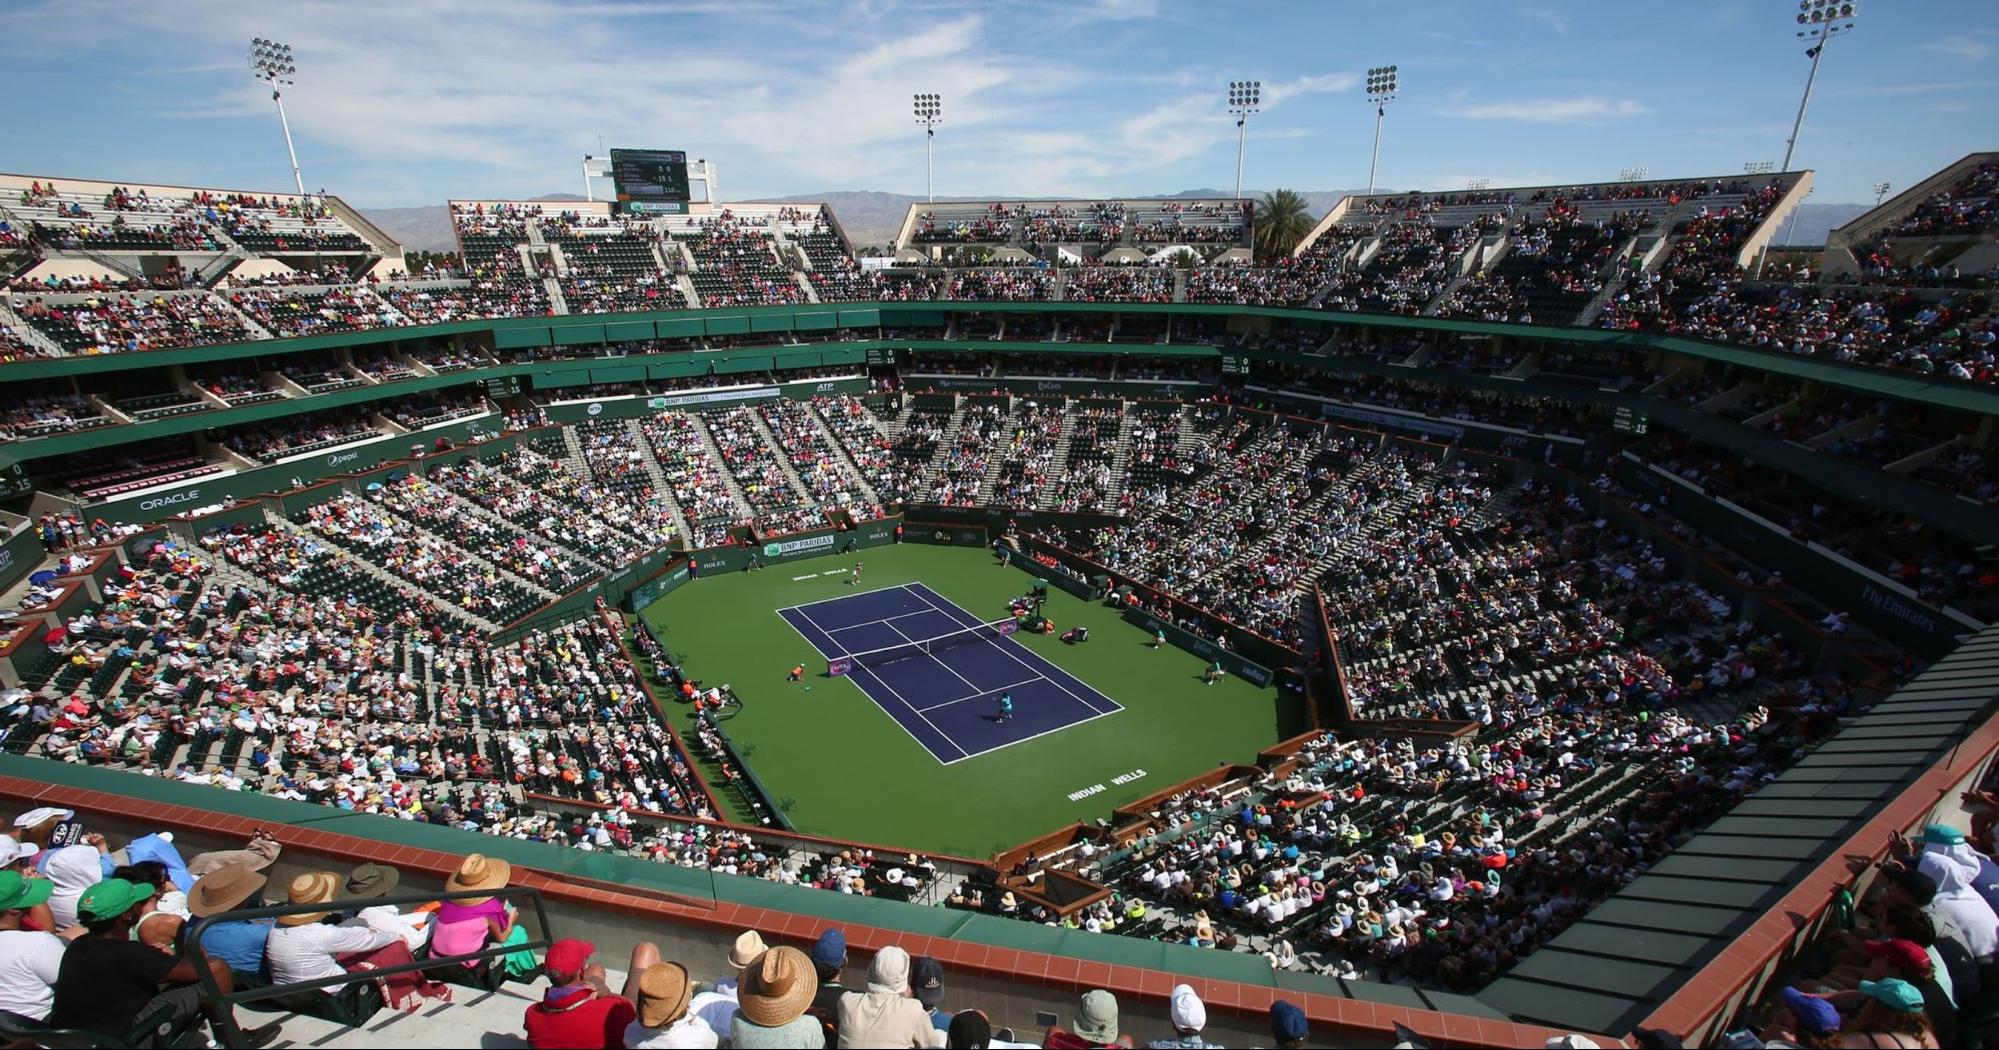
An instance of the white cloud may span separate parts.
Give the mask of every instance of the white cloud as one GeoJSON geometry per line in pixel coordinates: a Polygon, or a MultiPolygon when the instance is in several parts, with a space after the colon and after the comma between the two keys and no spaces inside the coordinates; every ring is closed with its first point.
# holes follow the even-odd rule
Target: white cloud
{"type": "Polygon", "coordinates": [[[1957,34],[1921,45],[1921,50],[1969,61],[1981,61],[1994,52],[1993,38],[1996,34],[1991,30],[1975,30],[1967,33],[1957,34]]]}
{"type": "Polygon", "coordinates": [[[1446,116],[1477,120],[1500,120],[1539,123],[1599,124],[1649,114],[1652,110],[1648,105],[1632,99],[1609,99],[1593,96],[1530,99],[1463,105],[1442,110],[1446,116]]]}
{"type": "Polygon", "coordinates": [[[1568,32],[1568,23],[1566,18],[1560,11],[1544,8],[1516,8],[1516,14],[1524,20],[1533,23],[1540,23],[1556,34],[1563,35],[1568,32]]]}

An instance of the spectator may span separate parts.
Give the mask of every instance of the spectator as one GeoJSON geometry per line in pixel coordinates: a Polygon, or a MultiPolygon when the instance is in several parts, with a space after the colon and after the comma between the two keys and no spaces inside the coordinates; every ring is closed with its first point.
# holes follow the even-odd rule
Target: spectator
{"type": "Polygon", "coordinates": [[[1829,1047],[1840,1045],[1838,1039],[1843,1022],[1837,1008],[1826,998],[1806,993],[1794,987],[1787,987],[1779,994],[1782,1006],[1765,1029],[1765,1040],[1792,1042],[1802,1046],[1829,1047]]]}
{"type": "Polygon", "coordinates": [[[1219,1050],[1221,1044],[1211,1043],[1202,1038],[1200,1034],[1206,1023],[1205,1005],[1189,985],[1179,984],[1172,989],[1169,1002],[1170,1019],[1177,1033],[1173,1038],[1152,1040],[1146,1045],[1151,1050],[1219,1050]]]}
{"type": "Polygon", "coordinates": [[[47,932],[24,929],[23,922],[34,908],[45,903],[53,889],[53,884],[44,879],[30,879],[15,871],[0,871],[0,1011],[31,1021],[41,1021],[47,1017],[53,1001],[53,987],[58,979],[66,945],[62,940],[47,932]]]}
{"type": "Polygon", "coordinates": [[[932,957],[917,957],[912,963],[910,983],[915,996],[928,1012],[934,1027],[941,1031],[948,1031],[953,1013],[940,1008],[944,993],[944,970],[940,962],[932,957]]]}
{"type": "Polygon", "coordinates": [[[952,1050],[986,1050],[993,1042],[993,1034],[990,1022],[982,1011],[974,1009],[960,1011],[954,1015],[948,1030],[946,1046],[952,1050]]]}
{"type": "Polygon", "coordinates": [[[1044,1050],[1091,1050],[1095,1048],[1118,1047],[1130,1048],[1133,1044],[1130,1036],[1120,1036],[1118,1005],[1112,993],[1097,988],[1086,993],[1081,997],[1072,1029],[1066,1030],[1056,1026],[1050,1029],[1043,1043],[1044,1050]]]}
{"type": "Polygon", "coordinates": [[[738,998],[742,974],[767,948],[757,931],[744,931],[733,943],[729,957],[731,976],[716,983],[714,987],[693,996],[687,1012],[700,1019],[719,1038],[730,1029],[739,1007],[738,998]]]}
{"type": "Polygon", "coordinates": [[[740,1009],[732,1022],[728,1043],[739,1050],[824,1050],[826,1033],[820,1022],[805,1015],[816,993],[809,956],[794,947],[782,946],[769,949],[744,971],[739,994],[740,1009]]]}
{"type": "MultiPolygon", "coordinates": [[[[223,961],[234,973],[252,975],[264,974],[267,943],[275,924],[274,919],[236,919],[212,924],[201,930],[200,941],[206,956],[223,961]]],[[[188,908],[195,918],[204,918],[235,910],[261,908],[260,892],[267,883],[267,876],[245,864],[230,864],[201,876],[188,895],[188,908]]]]}
{"type": "MultiPolygon", "coordinates": [[[[169,955],[137,942],[131,935],[135,924],[146,912],[152,898],[151,889],[120,880],[103,880],[88,888],[76,901],[75,910],[86,932],[74,940],[64,955],[47,1021],[51,1027],[85,1029],[123,1036],[141,1019],[163,1008],[170,1009],[167,1023],[178,1030],[205,1008],[216,1022],[228,1021],[227,1008],[204,1000],[196,963],[190,955],[169,955]]],[[[254,1050],[275,1041],[281,1027],[274,1023],[243,1031],[243,1045],[254,1050]]],[[[226,995],[235,988],[228,967],[218,959],[208,959],[209,974],[218,990],[226,995]]]]}
{"type": "MultiPolygon", "coordinates": [[[[419,911],[405,914],[392,905],[372,905],[358,909],[352,917],[342,922],[343,926],[363,926],[397,935],[413,953],[425,947],[430,935],[431,911],[419,911]]],[[[368,863],[356,867],[344,883],[343,894],[345,899],[364,900],[383,898],[394,892],[399,884],[400,871],[391,866],[368,863]]],[[[493,965],[506,965],[503,959],[495,961],[493,965]]]]}
{"type": "Polygon", "coordinates": [[[812,1009],[826,1018],[836,1017],[841,998],[850,992],[841,982],[841,974],[848,961],[846,945],[843,932],[835,928],[828,928],[818,939],[809,953],[819,982],[812,1009]]]}
{"type": "Polygon", "coordinates": [[[569,938],[556,941],[549,949],[544,964],[550,984],[541,1001],[526,1008],[524,1024],[528,1040],[536,1050],[576,1048],[615,1050],[623,1046],[625,1032],[638,1015],[635,1002],[644,973],[659,962],[657,947],[646,941],[634,948],[623,995],[610,992],[603,967],[590,961],[596,947],[588,941],[569,938]]]}
{"type": "MultiPolygon", "coordinates": [[[[409,947],[396,932],[361,926],[335,926],[323,922],[335,913],[328,909],[279,916],[266,944],[266,959],[272,984],[281,985],[337,977],[356,972],[413,962],[409,947]]],[[[425,998],[449,1002],[450,988],[425,979],[415,972],[404,972],[381,978],[386,1003],[404,1011],[414,1011],[425,998]]],[[[342,882],[333,872],[317,871],[295,876],[288,889],[288,902],[294,905],[332,905],[342,882]]],[[[342,995],[353,985],[325,985],[318,990],[329,995],[342,995]]]]}
{"type": "MultiPolygon", "coordinates": [[[[453,956],[473,953],[491,944],[504,943],[512,932],[515,918],[514,910],[494,896],[473,896],[440,902],[431,939],[432,955],[453,956]]],[[[474,853],[467,856],[460,866],[446,881],[445,890],[452,893],[498,890],[505,887],[512,876],[509,862],[474,853]]]]}
{"type": "Polygon", "coordinates": [[[1858,1047],[1939,1048],[1939,1044],[1924,1009],[1924,999],[1920,990],[1900,979],[1886,978],[1879,981],[1863,981],[1857,993],[1843,993],[1848,996],[1857,995],[1861,999],[1842,1027],[1841,1047],[1858,1047]]]}
{"type": "Polygon", "coordinates": [[[623,1046],[629,1050],[660,1048],[690,1048],[701,1050],[718,1046],[718,1036],[699,1016],[690,1012],[692,982],[685,967],[677,963],[661,962],[650,966],[640,974],[635,1005],[636,1017],[623,1033],[623,1046]]]}
{"type": "Polygon", "coordinates": [[[74,845],[48,851],[42,868],[55,887],[48,903],[59,932],[79,923],[77,902],[85,891],[109,877],[104,862],[106,854],[100,845],[74,845]]]}
{"type": "Polygon", "coordinates": [[[859,1047],[925,1047],[941,1045],[943,1036],[933,1024],[923,1004],[912,998],[909,980],[911,958],[903,948],[889,945],[876,953],[870,964],[866,992],[847,992],[839,1001],[838,1020],[838,1046],[842,1048],[859,1047]]]}
{"type": "Polygon", "coordinates": [[[1281,1050],[1297,1050],[1304,1047],[1309,1036],[1308,1020],[1303,1010],[1289,1001],[1279,1000],[1273,1003],[1270,1013],[1271,1028],[1274,1045],[1281,1050]]]}

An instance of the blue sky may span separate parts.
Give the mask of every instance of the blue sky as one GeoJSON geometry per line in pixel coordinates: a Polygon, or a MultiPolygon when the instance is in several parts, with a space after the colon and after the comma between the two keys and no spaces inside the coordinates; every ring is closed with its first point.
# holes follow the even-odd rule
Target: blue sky
{"type": "MultiPolygon", "coordinates": [[[[271,189],[291,183],[274,111],[243,58],[249,37],[274,36],[296,46],[300,80],[285,96],[306,181],[366,206],[426,205],[447,198],[577,191],[579,158],[605,144],[683,149],[717,161],[725,198],[846,190],[923,191],[923,143],[909,112],[911,91],[942,93],[945,121],[936,139],[939,194],[1135,194],[1232,185],[1236,133],[1222,98],[1229,79],[1260,78],[1266,106],[1250,123],[1245,185],[1314,190],[1365,186],[1374,111],[1363,101],[1359,75],[1372,64],[1398,64],[1403,95],[1388,108],[1379,182],[1385,188],[1457,189],[1474,177],[1499,185],[1610,179],[1640,165],[1657,177],[1738,173],[1746,161],[1779,161],[1808,65],[1789,0],[1687,0],[1673,5],[1614,2],[1184,3],[1177,0],[771,3],[760,0],[397,0],[180,0],[151,4],[94,0],[7,0],[0,4],[0,54],[17,89],[0,142],[0,168],[27,173],[271,189]]],[[[1999,146],[1999,5],[1986,0],[1867,0],[1857,30],[1831,42],[1794,165],[1819,171],[1818,202],[1870,201],[1877,180],[1905,187],[1967,152],[1999,146]]]]}

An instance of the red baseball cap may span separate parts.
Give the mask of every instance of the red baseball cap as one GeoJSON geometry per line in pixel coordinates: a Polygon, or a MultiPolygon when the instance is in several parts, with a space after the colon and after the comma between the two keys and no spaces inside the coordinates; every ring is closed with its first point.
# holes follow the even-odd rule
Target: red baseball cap
{"type": "Polygon", "coordinates": [[[595,946],[590,942],[574,938],[566,938],[554,942],[547,951],[545,963],[548,974],[566,976],[578,974],[582,971],[595,951],[595,946]]]}
{"type": "Polygon", "coordinates": [[[1865,942],[1865,950],[1872,956],[1886,959],[1893,964],[1904,969],[1920,972],[1928,972],[1933,965],[1931,957],[1923,947],[1908,939],[1897,938],[1893,939],[1873,940],[1865,942]]]}

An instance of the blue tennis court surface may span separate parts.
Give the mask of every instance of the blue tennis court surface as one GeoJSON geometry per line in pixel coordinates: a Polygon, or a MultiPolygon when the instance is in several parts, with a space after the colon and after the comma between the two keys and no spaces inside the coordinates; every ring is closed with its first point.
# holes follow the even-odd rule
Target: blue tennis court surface
{"type": "MultiPolygon", "coordinates": [[[[932,755],[946,765],[1120,711],[1121,706],[1012,638],[995,636],[872,667],[854,667],[846,676],[932,755]],[[1003,723],[997,719],[999,693],[1012,693],[1013,717],[1003,723]]],[[[906,584],[778,610],[779,614],[828,659],[935,637],[984,622],[921,584],[906,584]]]]}

